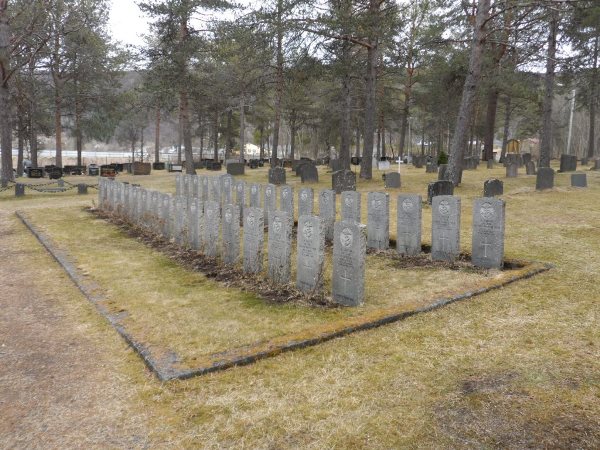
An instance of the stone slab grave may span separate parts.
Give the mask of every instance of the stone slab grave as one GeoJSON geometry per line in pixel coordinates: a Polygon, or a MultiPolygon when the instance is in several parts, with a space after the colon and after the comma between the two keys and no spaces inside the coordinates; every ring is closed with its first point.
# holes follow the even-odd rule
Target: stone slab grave
{"type": "Polygon", "coordinates": [[[280,191],[280,210],[284,211],[288,213],[292,219],[293,222],[294,218],[294,192],[292,187],[288,185],[284,185],[286,186],[281,186],[280,191]]]}
{"type": "Polygon", "coordinates": [[[580,187],[584,188],[587,187],[587,178],[586,174],[582,173],[575,173],[571,175],[571,186],[574,187],[580,187]]]}
{"type": "Polygon", "coordinates": [[[484,182],[483,193],[483,197],[493,197],[503,195],[503,182],[498,179],[489,179],[484,182]]]}
{"type": "Polygon", "coordinates": [[[222,249],[221,256],[224,264],[229,265],[235,265],[239,259],[240,251],[240,208],[236,205],[229,204],[223,207],[222,234],[222,249]]]}
{"type": "Polygon", "coordinates": [[[284,168],[280,167],[269,168],[268,177],[269,183],[275,185],[282,185],[286,183],[286,172],[284,168]]]}
{"type": "Polygon", "coordinates": [[[264,211],[260,208],[251,207],[246,209],[244,217],[243,244],[243,269],[245,273],[261,273],[263,266],[264,225],[264,211]]]}
{"type": "Polygon", "coordinates": [[[221,183],[220,178],[216,176],[213,176],[209,178],[210,188],[210,194],[209,199],[220,204],[222,196],[221,195],[221,183]]]}
{"type": "Polygon", "coordinates": [[[390,169],[390,162],[387,160],[383,160],[385,161],[378,161],[377,167],[378,165],[378,170],[384,171],[390,169]]]}
{"type": "Polygon", "coordinates": [[[16,183],[15,186],[15,197],[20,197],[25,195],[25,184],[20,183],[16,183]]]}
{"type": "Polygon", "coordinates": [[[438,171],[438,167],[435,163],[431,162],[430,162],[426,164],[426,173],[437,173],[438,171]]]}
{"type": "Polygon", "coordinates": [[[203,202],[205,202],[209,200],[210,190],[209,182],[209,178],[206,176],[202,176],[201,181],[200,180],[201,188],[200,186],[201,192],[200,197],[203,202]]]}
{"type": "Polygon", "coordinates": [[[514,162],[512,162],[506,165],[506,177],[509,178],[514,178],[518,176],[518,164],[514,162]]]}
{"type": "Polygon", "coordinates": [[[361,193],[354,191],[346,191],[341,193],[341,220],[352,220],[361,223],[361,193]]]}
{"type": "Polygon", "coordinates": [[[228,162],[227,165],[226,170],[227,168],[227,173],[233,176],[240,176],[245,174],[245,165],[243,162],[239,162],[235,161],[237,162],[228,162]]]}
{"type": "Polygon", "coordinates": [[[277,198],[276,193],[277,193],[277,189],[275,185],[269,183],[266,186],[264,192],[264,203],[263,201],[265,219],[265,223],[268,227],[269,224],[270,216],[277,208],[276,203],[277,198]]]}
{"type": "Polygon", "coordinates": [[[592,162],[594,162],[594,164],[592,168],[590,169],[596,171],[600,170],[600,159],[596,159],[592,162]]]}
{"type": "Polygon", "coordinates": [[[540,167],[537,172],[536,183],[536,190],[540,190],[551,189],[554,187],[554,169],[545,167],[540,167]]]}
{"type": "Polygon", "coordinates": [[[201,236],[202,228],[203,208],[203,204],[201,200],[197,198],[193,198],[190,204],[189,214],[190,214],[189,220],[190,232],[190,246],[193,250],[198,251],[201,249],[201,236]]]}
{"type": "Polygon", "coordinates": [[[444,181],[445,179],[448,165],[446,164],[440,164],[438,168],[438,181],[444,181]]]}
{"type": "Polygon", "coordinates": [[[316,216],[310,215],[301,215],[298,220],[297,247],[297,273],[296,284],[297,288],[304,292],[319,292],[323,284],[323,275],[325,252],[325,225],[322,219],[316,216]]]}
{"type": "Polygon", "coordinates": [[[378,250],[385,250],[389,248],[389,193],[369,192],[367,196],[367,208],[368,212],[367,231],[367,247],[378,250]]]}
{"type": "Polygon", "coordinates": [[[444,195],[453,195],[454,191],[454,186],[451,181],[443,180],[432,182],[428,184],[428,204],[432,204],[432,200],[435,196],[444,195]]]}
{"type": "Polygon", "coordinates": [[[207,201],[204,206],[204,223],[202,249],[203,253],[208,257],[213,258],[217,258],[219,253],[218,249],[219,235],[221,219],[221,213],[220,204],[215,201],[207,201]]]}
{"type": "Polygon", "coordinates": [[[527,175],[536,175],[536,169],[535,162],[531,160],[529,160],[525,165],[527,175]]]}
{"type": "Polygon", "coordinates": [[[234,181],[235,200],[235,204],[240,208],[240,214],[244,215],[243,214],[243,209],[246,205],[246,183],[243,181],[234,181]]]}
{"type": "Polygon", "coordinates": [[[488,159],[487,162],[487,169],[493,169],[494,167],[494,160],[492,159],[488,159]]]}
{"type": "Polygon", "coordinates": [[[254,183],[250,185],[250,190],[249,205],[250,207],[259,208],[261,207],[261,197],[262,187],[260,184],[254,183]]]}
{"type": "Polygon", "coordinates": [[[344,191],[356,191],[356,175],[350,170],[340,170],[333,173],[332,178],[332,188],[338,195],[344,191]]]}
{"type": "Polygon", "coordinates": [[[581,166],[586,166],[590,163],[588,163],[588,158],[586,157],[582,157],[584,158],[581,158],[580,162],[581,166]]]}
{"type": "Polygon", "coordinates": [[[385,187],[386,189],[395,188],[400,188],[401,186],[401,178],[400,173],[395,172],[385,173],[385,187]]]}
{"type": "Polygon", "coordinates": [[[193,175],[192,178],[192,189],[191,196],[195,198],[199,198],[200,196],[200,187],[201,189],[200,183],[200,179],[197,175],[193,175]]]}
{"type": "Polygon", "coordinates": [[[232,176],[228,174],[220,175],[221,191],[221,203],[224,205],[233,204],[233,188],[234,180],[232,176]]]}
{"type": "Polygon", "coordinates": [[[268,276],[275,284],[286,284],[290,281],[291,273],[291,249],[293,221],[289,213],[282,211],[273,211],[270,216],[270,221],[268,231],[268,259],[269,263],[268,270],[268,276]]]}
{"type": "Polygon", "coordinates": [[[532,161],[532,154],[530,153],[524,153],[520,156],[522,156],[522,160],[524,165],[527,165],[527,163],[532,161]]]}
{"type": "Polygon", "coordinates": [[[312,163],[307,163],[299,166],[299,172],[301,179],[301,183],[318,183],[319,179],[317,167],[312,163]]]}
{"type": "Polygon", "coordinates": [[[300,188],[298,196],[298,215],[299,217],[304,215],[309,216],[313,215],[314,211],[314,192],[312,188],[300,188]]]}
{"type": "Polygon", "coordinates": [[[431,255],[433,260],[453,262],[459,255],[460,251],[460,231],[461,201],[459,197],[447,195],[433,197],[432,208],[432,240],[431,255]]]}
{"type": "Polygon", "coordinates": [[[504,244],[505,222],[505,201],[495,198],[485,197],[475,199],[473,204],[472,237],[472,262],[476,267],[502,269],[504,261],[504,244]]]}
{"type": "Polygon", "coordinates": [[[324,222],[326,239],[329,241],[333,241],[334,223],[336,220],[336,194],[334,190],[321,190],[319,193],[319,216],[324,222]]]}
{"type": "Polygon", "coordinates": [[[559,172],[564,172],[573,171],[577,170],[577,156],[573,155],[562,154],[560,158],[560,165],[559,172]]]}
{"type": "Polygon", "coordinates": [[[421,254],[422,228],[422,200],[420,195],[410,194],[402,194],[397,197],[397,211],[396,250],[400,255],[411,256],[415,256],[421,254]]]}
{"type": "Polygon", "coordinates": [[[364,297],[365,271],[366,247],[365,226],[351,220],[344,220],[334,224],[333,255],[332,297],[335,302],[347,306],[357,306],[363,303],[364,297]]]}

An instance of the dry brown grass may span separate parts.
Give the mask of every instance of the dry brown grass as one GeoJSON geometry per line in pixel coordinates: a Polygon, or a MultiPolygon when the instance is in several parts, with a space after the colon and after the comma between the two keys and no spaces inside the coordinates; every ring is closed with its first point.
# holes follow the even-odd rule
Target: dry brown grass
{"type": "MultiPolygon", "coordinates": [[[[568,174],[557,174],[557,188],[549,192],[532,192],[533,177],[504,180],[507,204],[507,255],[513,258],[536,259],[556,264],[554,271],[462,303],[372,331],[360,333],[254,364],[191,380],[161,384],[142,372],[142,364],[134,358],[123,361],[122,349],[106,344],[105,353],[125,376],[132,378],[139,390],[135,401],[129,400],[131,420],[138,414],[146,414],[152,447],[348,448],[373,447],[447,448],[482,447],[597,448],[600,444],[600,339],[598,331],[600,289],[595,277],[600,270],[600,212],[596,200],[600,194],[600,174],[588,172],[589,190],[569,188],[568,174]]],[[[468,249],[471,199],[481,194],[482,181],[491,175],[501,177],[502,167],[491,171],[482,168],[465,173],[463,185],[455,192],[463,198],[463,249],[468,249]]],[[[74,197],[12,199],[0,193],[0,207],[4,210],[43,208],[53,204],[76,207],[91,200],[74,197]]],[[[425,193],[430,176],[409,167],[403,175],[403,192],[425,193]]],[[[102,328],[100,318],[90,314],[72,315],[77,322],[102,328]]],[[[142,184],[166,184],[173,181],[167,174],[143,179],[142,184]]],[[[75,294],[63,299],[68,308],[84,301],[75,294]]],[[[359,184],[361,191],[381,185],[381,181],[359,184]]],[[[264,176],[264,172],[253,172],[248,179],[264,176]]],[[[114,339],[112,331],[105,329],[106,339],[114,339]]],[[[48,267],[54,263],[45,259],[41,264],[48,267]]],[[[425,228],[429,213],[424,210],[425,228]]]]}

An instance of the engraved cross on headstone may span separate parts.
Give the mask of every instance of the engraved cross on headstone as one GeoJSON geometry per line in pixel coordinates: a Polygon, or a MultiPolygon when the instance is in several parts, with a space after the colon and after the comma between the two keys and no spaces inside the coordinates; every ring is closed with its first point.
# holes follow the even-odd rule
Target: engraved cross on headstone
{"type": "Polygon", "coordinates": [[[344,281],[344,292],[347,293],[348,282],[351,282],[352,280],[353,279],[348,276],[348,272],[346,268],[344,268],[344,272],[343,276],[339,277],[344,281]]]}
{"type": "Polygon", "coordinates": [[[439,239],[441,241],[442,251],[447,251],[447,244],[449,241],[449,239],[445,230],[443,230],[439,239]]]}
{"type": "Polygon", "coordinates": [[[493,243],[488,242],[488,237],[485,237],[481,245],[484,249],[484,253],[483,257],[486,258],[488,258],[487,252],[487,248],[493,245],[491,244],[493,243]]]}

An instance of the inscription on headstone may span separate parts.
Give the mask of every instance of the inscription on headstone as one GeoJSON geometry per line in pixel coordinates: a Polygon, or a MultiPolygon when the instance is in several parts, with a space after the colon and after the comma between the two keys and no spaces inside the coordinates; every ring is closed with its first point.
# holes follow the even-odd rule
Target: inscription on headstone
{"type": "Polygon", "coordinates": [[[321,289],[323,280],[324,252],[325,236],[325,228],[322,220],[318,217],[310,215],[300,215],[298,222],[297,249],[297,288],[305,292],[316,292],[321,289]]]}
{"type": "Polygon", "coordinates": [[[321,190],[319,194],[319,216],[324,222],[326,239],[330,241],[333,239],[334,225],[336,218],[336,193],[332,190],[321,190]]]}
{"type": "Polygon", "coordinates": [[[230,265],[236,264],[238,260],[240,252],[240,210],[239,206],[230,204],[223,207],[222,234],[222,259],[225,264],[230,265]]]}
{"type": "Polygon", "coordinates": [[[252,207],[256,208],[260,208],[261,204],[261,185],[259,184],[251,184],[250,189],[250,201],[249,206],[252,207]]]}
{"type": "Polygon", "coordinates": [[[432,260],[453,261],[458,257],[460,250],[460,204],[461,206],[460,198],[448,195],[433,197],[432,208],[432,260]]]}
{"type": "Polygon", "coordinates": [[[228,174],[220,176],[221,188],[221,192],[222,204],[224,205],[233,204],[233,184],[234,180],[232,176],[228,174]]]}
{"type": "Polygon", "coordinates": [[[209,201],[205,203],[204,212],[203,243],[202,241],[203,252],[207,257],[216,258],[218,255],[218,248],[220,224],[221,220],[220,205],[217,201],[209,201]]]}
{"type": "Polygon", "coordinates": [[[246,209],[244,220],[243,241],[243,269],[245,273],[258,273],[262,271],[263,261],[264,227],[264,218],[263,209],[251,207],[246,209]]]}
{"type": "Polygon", "coordinates": [[[413,256],[419,255],[421,251],[422,207],[420,195],[403,194],[398,196],[397,201],[397,226],[396,249],[398,253],[402,255],[413,256]]]}
{"type": "Polygon", "coordinates": [[[299,192],[298,199],[298,216],[307,215],[312,215],[314,207],[314,194],[312,188],[301,188],[299,192]]]}
{"type": "Polygon", "coordinates": [[[364,298],[365,259],[366,249],[365,226],[350,220],[336,222],[334,226],[333,255],[332,296],[334,301],[340,304],[348,306],[358,306],[363,302],[364,298]]]}
{"type": "Polygon", "coordinates": [[[389,194],[377,192],[369,192],[367,198],[368,221],[367,226],[367,247],[379,250],[386,250],[389,246],[389,194]]]}
{"type": "Polygon", "coordinates": [[[472,262],[474,266],[485,268],[494,268],[501,269],[503,265],[504,249],[505,209],[505,202],[500,199],[484,197],[475,199],[473,207],[473,212],[472,253],[472,262]]]}
{"type": "Polygon", "coordinates": [[[352,220],[361,223],[361,193],[354,191],[343,191],[341,197],[341,220],[352,220]]]}
{"type": "Polygon", "coordinates": [[[291,265],[291,240],[293,223],[289,213],[282,211],[274,211],[270,213],[270,220],[268,232],[268,262],[269,260],[268,274],[269,278],[274,282],[278,284],[285,284],[290,281],[291,265]]]}
{"type": "Polygon", "coordinates": [[[280,196],[280,210],[288,212],[293,222],[294,216],[294,201],[293,188],[287,185],[281,187],[280,196]]]}

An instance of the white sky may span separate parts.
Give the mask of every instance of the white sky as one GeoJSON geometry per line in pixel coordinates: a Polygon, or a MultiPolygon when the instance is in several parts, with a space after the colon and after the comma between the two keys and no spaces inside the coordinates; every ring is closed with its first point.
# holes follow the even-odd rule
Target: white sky
{"type": "Polygon", "coordinates": [[[148,32],[149,28],[148,23],[148,19],[141,12],[137,6],[135,0],[112,0],[112,4],[109,22],[109,28],[114,39],[123,43],[123,44],[142,45],[143,43],[142,35],[148,32]]]}

